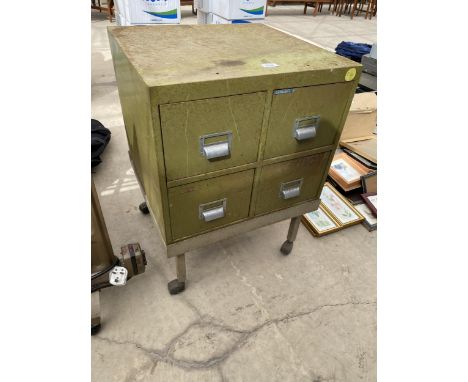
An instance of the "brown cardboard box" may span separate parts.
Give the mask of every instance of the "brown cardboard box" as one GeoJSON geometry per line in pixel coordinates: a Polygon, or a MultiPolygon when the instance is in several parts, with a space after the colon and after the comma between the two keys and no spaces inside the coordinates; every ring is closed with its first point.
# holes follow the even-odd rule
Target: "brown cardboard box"
{"type": "Polygon", "coordinates": [[[371,161],[377,164],[377,135],[375,134],[377,121],[377,95],[373,92],[355,94],[352,103],[340,140],[340,146],[345,147],[353,151],[371,161]]]}
{"type": "Polygon", "coordinates": [[[373,92],[369,92],[365,93],[361,93],[355,94],[353,99],[345,125],[343,129],[340,141],[360,140],[364,137],[373,136],[376,128],[377,120],[377,95],[373,92]]]}

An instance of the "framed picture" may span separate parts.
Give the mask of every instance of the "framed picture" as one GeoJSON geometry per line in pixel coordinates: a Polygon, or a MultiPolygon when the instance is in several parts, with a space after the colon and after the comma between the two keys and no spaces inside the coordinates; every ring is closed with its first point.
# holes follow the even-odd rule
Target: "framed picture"
{"type": "Polygon", "coordinates": [[[363,215],[365,219],[362,223],[369,231],[373,231],[373,230],[377,229],[377,217],[373,216],[372,212],[369,208],[365,203],[360,203],[362,204],[355,205],[355,208],[363,215]]]}
{"type": "Polygon", "coordinates": [[[329,171],[329,175],[343,190],[347,192],[361,187],[361,176],[368,174],[370,170],[360,163],[345,153],[342,152],[334,155],[329,171]]]}
{"type": "Polygon", "coordinates": [[[340,225],[344,227],[362,222],[365,218],[330,184],[331,183],[326,182],[324,186],[320,197],[324,208],[340,225]]]}
{"type": "Polygon", "coordinates": [[[377,193],[377,173],[376,171],[362,176],[361,179],[363,191],[363,193],[377,193]]]}
{"type": "Polygon", "coordinates": [[[375,217],[377,217],[377,193],[366,193],[361,195],[364,201],[370,209],[375,217]]]}
{"type": "Polygon", "coordinates": [[[342,228],[337,221],[335,221],[331,215],[323,208],[322,204],[320,204],[317,210],[307,213],[301,217],[301,221],[311,233],[315,236],[322,236],[336,231],[342,228]]]}

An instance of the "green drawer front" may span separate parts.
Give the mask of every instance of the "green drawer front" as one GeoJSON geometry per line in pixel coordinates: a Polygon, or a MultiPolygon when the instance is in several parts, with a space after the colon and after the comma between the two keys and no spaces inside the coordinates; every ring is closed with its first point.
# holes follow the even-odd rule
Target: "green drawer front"
{"type": "Polygon", "coordinates": [[[172,234],[175,240],[218,228],[247,217],[249,212],[254,170],[249,170],[241,172],[209,179],[169,189],[169,204],[171,220],[172,234]],[[223,211],[223,217],[219,217],[219,210],[223,211]]]}
{"type": "MultiPolygon", "coordinates": [[[[266,159],[303,151],[333,144],[337,134],[341,133],[339,129],[342,115],[345,110],[348,99],[352,96],[354,83],[337,83],[335,84],[313,86],[275,92],[273,96],[271,112],[264,157],[266,159]],[[315,131],[315,136],[308,138],[303,134],[303,140],[296,139],[294,135],[295,131],[296,119],[319,116],[318,126],[315,131]]],[[[298,122],[301,127],[313,126],[313,121],[308,121],[298,122]]]]}
{"type": "MultiPolygon", "coordinates": [[[[168,181],[179,179],[254,162],[257,160],[259,142],[264,110],[265,92],[255,93],[162,105],[160,109],[166,172],[168,181]],[[225,151],[221,150],[221,156],[215,156],[208,159],[202,147],[206,146],[207,150],[215,148],[217,143],[221,148],[229,146],[228,154],[224,155],[225,151]]],[[[219,155],[220,151],[214,154],[219,155]]]]}
{"type": "Polygon", "coordinates": [[[330,152],[326,152],[297,159],[264,166],[261,171],[260,182],[255,211],[255,215],[259,215],[277,210],[286,208],[299,203],[319,197],[320,192],[319,187],[323,176],[326,171],[326,167],[330,152]]]}

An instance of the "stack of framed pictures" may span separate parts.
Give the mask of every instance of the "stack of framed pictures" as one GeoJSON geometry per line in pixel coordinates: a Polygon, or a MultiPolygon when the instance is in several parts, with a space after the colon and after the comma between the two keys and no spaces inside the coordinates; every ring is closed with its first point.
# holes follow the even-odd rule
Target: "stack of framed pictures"
{"type": "Polygon", "coordinates": [[[363,222],[365,220],[364,216],[345,199],[328,181],[323,188],[321,196],[321,202],[317,210],[303,215],[302,220],[303,223],[310,232],[315,236],[322,236],[339,230],[349,226],[363,222]]]}
{"type": "Polygon", "coordinates": [[[371,193],[369,192],[377,193],[377,171],[373,171],[361,177],[362,187],[364,193],[371,193]]]}
{"type": "Polygon", "coordinates": [[[342,153],[335,154],[329,170],[329,176],[346,192],[356,189],[361,188],[361,177],[372,171],[345,153],[341,152],[342,153]]]}
{"type": "Polygon", "coordinates": [[[377,229],[377,218],[373,215],[371,210],[370,209],[365,203],[361,203],[354,206],[364,217],[365,219],[362,223],[366,228],[368,231],[372,231],[376,229],[377,229]]]}
{"type": "Polygon", "coordinates": [[[369,192],[371,193],[365,193],[361,195],[365,203],[369,208],[374,216],[377,217],[377,193],[373,192],[369,192]]]}

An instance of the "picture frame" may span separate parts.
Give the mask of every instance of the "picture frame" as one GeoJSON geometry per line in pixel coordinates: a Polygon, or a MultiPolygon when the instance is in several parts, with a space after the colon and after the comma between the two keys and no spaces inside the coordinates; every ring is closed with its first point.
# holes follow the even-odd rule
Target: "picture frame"
{"type": "Polygon", "coordinates": [[[371,192],[373,193],[366,193],[361,195],[361,196],[376,218],[377,216],[377,193],[375,193],[371,192]]]}
{"type": "Polygon", "coordinates": [[[358,224],[365,220],[364,216],[359,213],[330,183],[326,182],[322,190],[321,196],[320,196],[323,207],[343,228],[351,225],[358,224]]]}
{"type": "Polygon", "coordinates": [[[317,210],[307,213],[302,216],[301,221],[305,226],[312,234],[313,236],[320,237],[337,231],[343,228],[324,208],[321,203],[317,209],[317,210]]]}
{"type": "Polygon", "coordinates": [[[362,223],[368,231],[372,231],[377,229],[377,217],[373,216],[372,212],[365,202],[354,206],[365,218],[365,219],[362,223]]]}
{"type": "Polygon", "coordinates": [[[361,177],[372,171],[360,163],[344,152],[339,153],[334,155],[329,171],[329,176],[346,192],[356,189],[361,187],[361,177]]]}
{"type": "Polygon", "coordinates": [[[369,192],[377,193],[377,171],[374,171],[362,176],[361,179],[363,193],[371,193],[369,192]]]}

